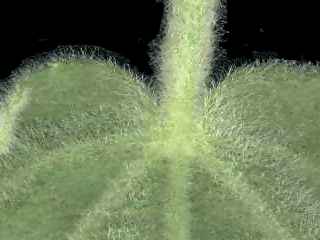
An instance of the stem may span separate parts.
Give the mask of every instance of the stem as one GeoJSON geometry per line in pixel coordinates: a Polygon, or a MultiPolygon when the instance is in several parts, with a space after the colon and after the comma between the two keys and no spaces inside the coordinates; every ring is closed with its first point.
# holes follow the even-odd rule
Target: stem
{"type": "Polygon", "coordinates": [[[161,128],[157,146],[163,146],[160,150],[163,155],[171,159],[169,175],[169,200],[166,213],[168,227],[166,239],[179,240],[186,240],[191,239],[190,226],[190,203],[188,197],[188,185],[190,173],[190,160],[196,156],[196,143],[199,142],[198,135],[201,131],[199,121],[200,117],[197,113],[197,108],[199,104],[200,91],[203,87],[207,76],[212,65],[211,63],[214,37],[213,30],[215,22],[215,11],[219,1],[215,0],[173,0],[167,3],[167,19],[168,23],[164,40],[160,47],[161,51],[159,58],[162,62],[158,64],[160,69],[158,79],[164,85],[165,95],[162,100],[161,111],[165,116],[164,128],[161,128]]]}

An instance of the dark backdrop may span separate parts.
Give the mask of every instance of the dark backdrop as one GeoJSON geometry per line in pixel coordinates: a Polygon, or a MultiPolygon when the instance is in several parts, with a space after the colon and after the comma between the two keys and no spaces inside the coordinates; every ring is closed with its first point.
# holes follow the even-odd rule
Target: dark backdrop
{"type": "MultiPolygon", "coordinates": [[[[152,0],[127,1],[111,0],[100,3],[88,2],[69,4],[47,1],[42,4],[16,3],[12,7],[1,3],[0,14],[0,81],[6,81],[9,75],[20,66],[25,59],[54,49],[61,45],[92,45],[101,47],[116,53],[129,61],[131,66],[143,75],[150,76],[154,73],[149,62],[148,52],[150,48],[148,44],[156,37],[160,30],[160,26],[163,13],[163,2],[152,0]]],[[[318,28],[319,20],[316,4],[310,1],[304,4],[300,1],[268,0],[224,0],[225,10],[220,12],[220,18],[218,27],[220,36],[216,64],[211,76],[217,81],[220,74],[232,64],[240,65],[258,58],[272,56],[289,60],[318,62],[320,54],[318,28]]]]}

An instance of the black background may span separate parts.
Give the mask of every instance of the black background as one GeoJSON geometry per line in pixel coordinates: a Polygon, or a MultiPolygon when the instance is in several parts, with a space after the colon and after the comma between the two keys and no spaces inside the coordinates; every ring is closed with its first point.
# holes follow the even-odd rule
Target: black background
{"type": "MultiPolygon", "coordinates": [[[[1,35],[0,40],[0,81],[6,81],[12,72],[19,67],[24,59],[55,49],[60,45],[91,45],[98,46],[119,54],[130,61],[130,65],[140,73],[150,77],[153,73],[148,56],[150,49],[149,43],[159,34],[164,7],[164,2],[152,0],[141,0],[113,1],[109,0],[99,2],[87,1],[68,4],[64,3],[45,1],[31,5],[30,2],[24,4],[20,2],[15,3],[11,6],[1,3],[0,16],[1,35]]],[[[218,23],[220,36],[218,47],[220,54],[212,73],[213,75],[233,64],[242,64],[261,57],[263,53],[276,55],[276,57],[289,60],[317,63],[320,56],[319,25],[320,21],[316,2],[307,1],[304,5],[302,1],[263,0],[224,0],[225,10],[218,23]]]]}

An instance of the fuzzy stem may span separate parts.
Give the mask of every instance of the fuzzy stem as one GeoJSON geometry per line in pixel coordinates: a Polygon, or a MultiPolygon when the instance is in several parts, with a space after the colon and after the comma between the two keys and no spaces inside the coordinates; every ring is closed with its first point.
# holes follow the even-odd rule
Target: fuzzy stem
{"type": "Polygon", "coordinates": [[[191,239],[190,226],[190,204],[188,196],[190,169],[190,160],[196,156],[197,133],[199,133],[198,115],[196,110],[199,105],[199,93],[212,66],[211,62],[212,56],[212,47],[214,39],[214,35],[212,32],[215,22],[215,11],[219,1],[217,0],[173,0],[167,3],[168,18],[167,19],[168,23],[165,38],[162,44],[160,57],[163,61],[160,65],[160,73],[158,81],[164,83],[165,93],[161,107],[165,117],[164,127],[159,140],[164,147],[162,148],[163,154],[171,160],[169,168],[169,200],[166,213],[168,230],[166,231],[166,239],[175,240],[186,240],[191,239]]]}

